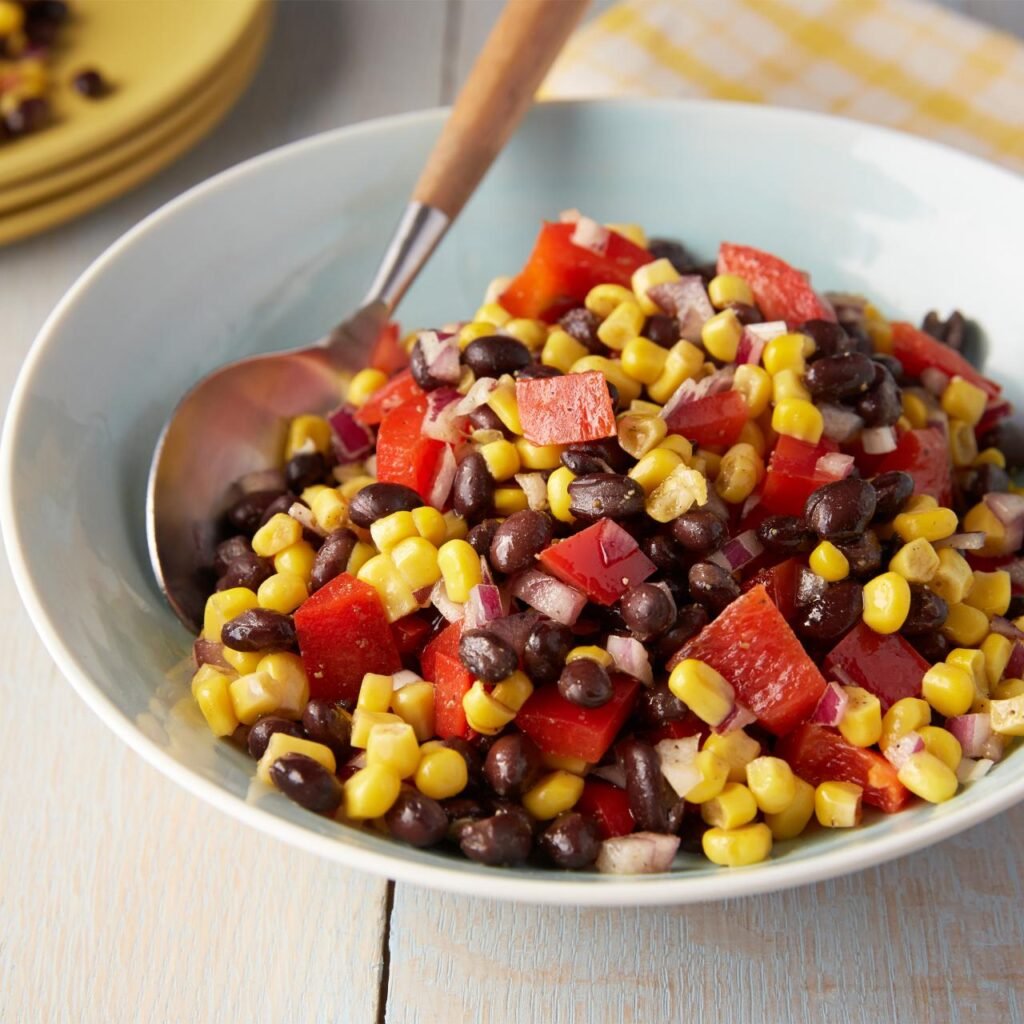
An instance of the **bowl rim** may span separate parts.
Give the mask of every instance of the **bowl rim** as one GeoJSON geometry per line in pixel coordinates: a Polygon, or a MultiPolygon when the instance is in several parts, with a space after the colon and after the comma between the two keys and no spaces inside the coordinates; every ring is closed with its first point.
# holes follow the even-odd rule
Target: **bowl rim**
{"type": "MultiPolygon", "coordinates": [[[[351,868],[403,882],[462,894],[541,904],[589,906],[679,905],[773,892],[853,873],[919,850],[981,822],[1024,799],[1024,774],[989,793],[950,807],[947,814],[924,821],[915,827],[805,858],[773,862],[694,877],[685,872],[633,877],[578,875],[527,877],[501,871],[463,871],[457,859],[426,864],[403,855],[403,845],[383,854],[351,844],[342,836],[322,835],[230,793],[171,756],[150,739],[99,688],[63,640],[33,579],[30,557],[21,542],[14,471],[18,437],[36,373],[50,341],[73,311],[80,296],[139,239],[199,197],[213,195],[254,171],[346,139],[366,137],[427,124],[440,126],[449,108],[437,107],[354,123],[301,139],[246,159],[193,186],[149,214],[108,246],[80,275],[45,320],[17,374],[0,439],[0,525],[15,584],[31,620],[50,657],[86,704],[119,738],[156,769],[194,795],[250,827],[296,847],[351,868]]],[[[841,133],[859,132],[891,138],[892,142],[933,151],[944,160],[964,161],[973,169],[1002,177],[1015,188],[1024,183],[1023,176],[946,145],[889,128],[817,112],[719,100],[623,97],[619,98],[544,101],[544,108],[623,107],[662,110],[690,109],[705,113],[729,108],[732,113],[841,133]]]]}

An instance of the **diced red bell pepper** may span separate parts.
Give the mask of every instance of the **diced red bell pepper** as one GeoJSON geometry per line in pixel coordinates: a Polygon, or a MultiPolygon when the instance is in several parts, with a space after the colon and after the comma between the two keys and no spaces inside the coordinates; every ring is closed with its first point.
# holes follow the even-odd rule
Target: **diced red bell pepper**
{"type": "Polygon", "coordinates": [[[613,696],[609,702],[599,708],[584,708],[565,699],[554,684],[537,688],[516,715],[516,724],[521,731],[532,739],[543,752],[558,756],[580,758],[589,763],[598,763],[611,745],[631,712],[641,685],[637,680],[618,674],[612,676],[613,696]]]}
{"type": "Polygon", "coordinates": [[[635,822],[629,806],[629,800],[626,791],[609,783],[595,779],[588,779],[574,810],[589,817],[594,820],[603,839],[627,835],[634,831],[635,822]]]}
{"type": "Polygon", "coordinates": [[[541,563],[549,572],[568,584],[584,592],[591,600],[604,605],[614,604],[626,591],[644,581],[656,571],[656,566],[639,548],[635,539],[613,520],[603,519],[576,534],[550,546],[538,556],[541,563]]]}
{"type": "Polygon", "coordinates": [[[900,699],[920,696],[923,676],[931,666],[900,634],[880,635],[862,622],[856,625],[827,656],[824,662],[825,675],[847,685],[856,685],[874,694],[880,701],[883,712],[900,699]]]}
{"type": "Polygon", "coordinates": [[[527,264],[503,293],[500,300],[502,306],[515,317],[538,318],[553,321],[569,309],[582,303],[591,288],[605,282],[628,286],[634,271],[639,267],[654,260],[652,254],[617,233],[611,232],[603,255],[573,244],[571,239],[575,229],[575,224],[544,223],[527,264]]]}
{"type": "Polygon", "coordinates": [[[460,660],[458,653],[463,624],[459,621],[449,625],[436,636],[426,647],[421,658],[421,670],[423,677],[435,684],[435,731],[440,738],[445,739],[454,737],[467,738],[472,735],[463,709],[462,700],[473,684],[473,677],[460,660]]]}
{"type": "Polygon", "coordinates": [[[1003,420],[1013,413],[1013,406],[1009,401],[1002,399],[990,399],[983,413],[982,417],[975,428],[976,437],[980,440],[1003,420]]]}
{"type": "Polygon", "coordinates": [[[711,729],[693,713],[688,711],[685,716],[677,720],[664,723],[646,731],[644,735],[645,741],[651,745],[655,745],[663,739],[681,739],[699,735],[701,743],[710,735],[711,729]]]}
{"type": "Polygon", "coordinates": [[[959,375],[983,390],[991,397],[997,397],[1001,391],[1000,386],[982,375],[957,351],[906,322],[892,322],[892,355],[899,360],[908,374],[918,378],[924,369],[934,368],[951,377],[959,375]]]}
{"type": "Polygon", "coordinates": [[[779,438],[770,458],[763,490],[761,496],[761,503],[772,515],[802,515],[807,498],[820,487],[841,478],[838,474],[823,472],[817,468],[818,461],[824,456],[838,451],[838,445],[825,438],[815,445],[784,435],[779,438]]]}
{"type": "Polygon", "coordinates": [[[369,360],[368,365],[391,376],[409,365],[409,356],[400,343],[400,329],[398,323],[390,322],[385,327],[374,344],[369,360]]]}
{"type": "Polygon", "coordinates": [[[435,635],[423,650],[420,660],[423,678],[432,680],[436,666],[435,661],[439,655],[445,655],[451,658],[458,659],[462,628],[461,620],[449,624],[435,635]]]}
{"type": "Polygon", "coordinates": [[[364,673],[390,674],[401,669],[400,656],[387,622],[386,612],[374,588],[344,572],[318,590],[296,609],[294,619],[302,661],[308,677],[311,697],[355,702],[364,673]]]}
{"type": "Polygon", "coordinates": [[[782,735],[803,721],[813,712],[826,686],[824,678],[768,595],[764,586],[759,584],[735,600],[671,659],[672,666],[685,658],[701,659],[720,673],[733,685],[738,701],[755,714],[762,725],[776,735],[782,735]]]}
{"type": "Polygon", "coordinates": [[[931,495],[943,506],[948,507],[952,504],[952,471],[950,453],[943,431],[938,427],[928,427],[904,432],[899,436],[897,449],[887,454],[877,466],[877,474],[900,469],[914,477],[915,493],[931,495]]]}
{"type": "Polygon", "coordinates": [[[408,402],[425,400],[425,394],[413,378],[410,370],[402,370],[393,377],[366,402],[355,414],[355,418],[365,425],[370,426],[380,424],[386,414],[408,402]]]}
{"type": "Polygon", "coordinates": [[[396,645],[401,655],[417,654],[422,650],[431,630],[430,623],[417,612],[398,620],[390,625],[395,639],[396,645]]]}
{"type": "Polygon", "coordinates": [[[419,400],[402,405],[386,414],[378,432],[376,453],[377,459],[377,477],[379,481],[403,484],[415,490],[426,502],[429,498],[445,446],[444,442],[422,436],[421,432],[426,406],[419,400]]]}
{"type": "Polygon", "coordinates": [[[801,726],[779,741],[775,749],[775,754],[788,762],[796,775],[813,785],[828,781],[841,781],[854,783],[862,787],[864,803],[893,814],[903,808],[910,798],[909,792],[898,779],[896,768],[880,753],[869,748],[859,748],[849,743],[837,732],[824,726],[809,723],[801,726]]]}
{"type": "Polygon", "coordinates": [[[718,274],[733,274],[745,279],[752,289],[756,303],[766,321],[784,320],[792,327],[813,319],[836,321],[836,315],[830,304],[815,293],[806,275],[775,256],[755,248],[723,242],[720,246],[717,264],[718,274]]]}
{"type": "Polygon", "coordinates": [[[599,370],[547,378],[520,380],[516,382],[516,400],[525,439],[536,445],[567,444],[586,442],[616,436],[616,421],[613,406],[605,377],[599,370]]]}
{"type": "Polygon", "coordinates": [[[735,443],[749,418],[749,411],[746,401],[739,392],[731,390],[677,405],[665,419],[669,432],[681,435],[701,446],[729,446],[735,443]]]}
{"type": "Polygon", "coordinates": [[[743,591],[749,590],[758,585],[763,585],[772,601],[787,621],[792,621],[796,614],[796,595],[804,563],[798,558],[789,558],[773,566],[759,570],[743,587],[743,591]]]}

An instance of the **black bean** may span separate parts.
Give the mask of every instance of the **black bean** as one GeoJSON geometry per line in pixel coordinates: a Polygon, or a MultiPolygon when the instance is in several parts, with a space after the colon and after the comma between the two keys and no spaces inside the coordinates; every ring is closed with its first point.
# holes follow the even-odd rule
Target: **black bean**
{"type": "Polygon", "coordinates": [[[642,689],[638,698],[635,711],[636,715],[643,724],[653,727],[682,719],[687,713],[686,705],[670,691],[666,683],[642,689]]]}
{"type": "Polygon", "coordinates": [[[984,463],[965,474],[962,486],[965,498],[969,499],[972,504],[980,502],[986,494],[994,492],[1008,492],[1011,481],[1008,472],[1000,466],[990,463],[984,463]]]}
{"type": "Polygon", "coordinates": [[[831,541],[856,539],[867,527],[875,513],[877,500],[875,490],[871,483],[857,478],[849,478],[824,485],[813,492],[806,501],[804,517],[808,527],[820,537],[831,541]]]}
{"type": "Polygon", "coordinates": [[[1012,594],[1010,601],[1005,617],[1013,621],[1024,615],[1024,594],[1012,594]]]}
{"type": "Polygon", "coordinates": [[[936,311],[929,311],[924,318],[921,325],[921,329],[932,337],[944,343],[956,351],[960,351],[964,348],[967,322],[961,312],[955,311],[944,321],[936,311]]]}
{"type": "Polygon", "coordinates": [[[758,527],[758,537],[765,546],[775,551],[790,554],[811,552],[817,543],[817,538],[813,531],[808,529],[802,518],[791,516],[776,515],[767,517],[758,527]]]}
{"type": "Polygon", "coordinates": [[[553,532],[552,520],[546,513],[532,510],[522,510],[511,515],[496,529],[490,548],[489,556],[491,564],[500,572],[508,574],[514,573],[533,565],[536,556],[551,543],[553,532]]]}
{"type": "Polygon", "coordinates": [[[692,274],[697,266],[697,261],[681,243],[673,239],[655,238],[648,241],[647,249],[655,259],[667,258],[679,274],[692,274]]]}
{"type": "Polygon", "coordinates": [[[262,582],[275,573],[273,562],[269,559],[258,556],[254,553],[247,553],[233,560],[231,564],[217,582],[216,589],[221,590],[237,587],[243,587],[256,591],[262,582]]]}
{"type": "Polygon", "coordinates": [[[478,407],[469,414],[469,420],[474,429],[500,432],[505,436],[511,436],[511,434],[491,407],[485,404],[478,407]]]}
{"type": "Polygon", "coordinates": [[[657,653],[659,658],[667,662],[691,639],[699,633],[709,621],[709,616],[705,608],[698,604],[691,604],[680,609],[675,625],[657,641],[657,653]]]}
{"type": "Polygon", "coordinates": [[[518,798],[527,790],[542,770],[541,753],[531,739],[522,734],[513,733],[500,737],[491,747],[484,761],[483,772],[488,785],[499,797],[518,798]]]}
{"type": "Polygon", "coordinates": [[[756,324],[763,322],[763,316],[756,306],[742,302],[737,301],[733,301],[725,304],[724,308],[732,310],[740,324],[744,326],[756,324]]]}
{"type": "Polygon", "coordinates": [[[275,515],[282,513],[287,513],[290,508],[299,498],[291,492],[284,492],[274,500],[264,509],[258,525],[261,526],[265,524],[275,515]]]}
{"type": "Polygon", "coordinates": [[[880,523],[889,522],[897,516],[914,492],[914,479],[907,473],[900,471],[891,471],[876,476],[871,482],[876,494],[876,506],[873,520],[880,523]]]}
{"type": "Polygon", "coordinates": [[[595,822],[590,818],[575,812],[570,812],[559,817],[542,832],[538,841],[538,845],[556,866],[566,869],[581,869],[594,863],[600,850],[601,834],[595,822]]]}
{"type": "Polygon", "coordinates": [[[410,511],[423,505],[423,500],[416,491],[404,485],[384,482],[370,484],[358,491],[349,504],[348,514],[351,521],[357,526],[368,528],[379,519],[398,511],[410,511]]]}
{"type": "Polygon", "coordinates": [[[596,708],[604,706],[612,699],[614,692],[610,677],[606,669],[595,660],[588,658],[578,658],[565,666],[559,677],[558,688],[561,695],[571,703],[583,708],[596,708]]]}
{"type": "Polygon", "coordinates": [[[316,555],[310,575],[310,591],[315,592],[346,570],[351,555],[357,541],[355,534],[347,528],[339,528],[326,537],[316,555]]]}
{"type": "Polygon", "coordinates": [[[802,379],[813,397],[833,401],[850,398],[864,393],[875,379],[875,363],[864,353],[854,353],[844,356],[831,356],[818,359],[808,365],[802,379]]]}
{"type": "Polygon", "coordinates": [[[604,517],[615,519],[627,518],[643,512],[645,505],[645,492],[639,483],[629,477],[612,473],[596,473],[578,477],[569,484],[570,510],[577,518],[596,519],[604,517]]]}
{"type": "Polygon", "coordinates": [[[600,353],[605,351],[605,347],[600,341],[597,335],[597,329],[601,323],[600,317],[583,307],[577,307],[564,314],[559,321],[559,326],[577,341],[585,346],[593,353],[600,353]]]}
{"type": "Polygon", "coordinates": [[[798,331],[811,337],[815,343],[815,351],[810,359],[814,360],[850,354],[859,350],[856,340],[850,337],[841,325],[831,321],[821,320],[810,320],[801,325],[798,331]]]}
{"type": "Polygon", "coordinates": [[[541,621],[534,626],[527,638],[524,646],[523,657],[525,671],[534,682],[539,684],[553,682],[558,678],[564,665],[566,656],[572,648],[574,641],[572,631],[565,625],[549,621],[541,621]]]}
{"type": "Polygon", "coordinates": [[[500,524],[498,519],[490,518],[479,523],[470,529],[466,537],[467,542],[471,545],[478,554],[484,557],[488,557],[491,544],[495,533],[500,524]]]}
{"type": "Polygon", "coordinates": [[[278,732],[297,738],[305,738],[304,730],[300,723],[278,716],[267,716],[258,720],[250,729],[247,740],[248,751],[254,759],[259,760],[264,754],[272,736],[278,732]]]}
{"type": "Polygon", "coordinates": [[[258,528],[263,518],[264,513],[269,506],[280,498],[284,492],[277,490],[253,491],[242,496],[227,512],[227,519],[234,528],[251,537],[258,528]]]}
{"type": "Polygon", "coordinates": [[[910,643],[925,660],[931,664],[935,664],[943,662],[950,652],[953,646],[952,642],[940,631],[936,631],[906,637],[910,643]]]}
{"type": "Polygon", "coordinates": [[[799,632],[810,638],[825,641],[836,640],[860,620],[863,609],[862,586],[855,581],[847,579],[827,585],[821,595],[800,609],[796,625],[799,632]]]}
{"type": "Polygon", "coordinates": [[[734,600],[740,596],[740,587],[727,571],[713,562],[700,562],[690,568],[688,578],[690,593],[694,601],[702,605],[712,617],[718,615],[734,600]]]}
{"type": "Polygon", "coordinates": [[[661,347],[670,348],[680,340],[680,325],[677,317],[661,314],[656,314],[648,317],[642,335],[661,347]]]}
{"type": "Polygon", "coordinates": [[[560,454],[561,462],[577,477],[610,471],[610,466],[602,459],[580,452],[567,449],[560,454]]]}
{"type": "Polygon", "coordinates": [[[486,513],[491,505],[494,489],[494,481],[489,471],[483,455],[478,452],[474,452],[462,459],[457,467],[452,487],[452,501],[455,511],[467,519],[474,518],[486,513]]]}
{"type": "Polygon", "coordinates": [[[902,402],[900,389],[890,371],[879,363],[874,363],[874,381],[868,391],[864,393],[855,406],[857,412],[863,419],[867,427],[891,426],[896,423],[902,414],[902,402]]]}
{"type": "Polygon", "coordinates": [[[626,626],[641,640],[645,640],[664,632],[673,625],[675,617],[674,603],[661,587],[648,583],[642,583],[628,590],[620,600],[619,606],[622,618],[626,626]]]}
{"type": "Polygon", "coordinates": [[[1002,419],[991,430],[987,431],[982,439],[981,447],[996,447],[1003,453],[1007,464],[1007,468],[1011,471],[1024,467],[1024,421],[1017,417],[1002,419]]]}
{"type": "Polygon", "coordinates": [[[886,368],[897,382],[901,380],[904,370],[902,362],[893,356],[883,353],[873,353],[870,357],[874,362],[878,363],[886,368]]]}
{"type": "Polygon", "coordinates": [[[296,644],[296,631],[292,616],[264,608],[251,608],[225,623],[221,632],[221,641],[226,647],[243,652],[258,652],[276,649],[290,649],[296,644]]]}
{"type": "Polygon", "coordinates": [[[652,747],[637,740],[627,740],[616,747],[616,754],[625,774],[629,807],[639,830],[663,833],[667,831],[667,816],[661,799],[662,779],[658,755],[652,747]]]}
{"type": "Polygon", "coordinates": [[[517,653],[509,644],[494,633],[484,629],[470,629],[462,634],[459,645],[459,656],[464,666],[476,677],[486,682],[496,683],[506,678],[517,670],[519,661],[517,653]]]}
{"type": "Polygon", "coordinates": [[[403,787],[396,802],[386,814],[385,821],[390,833],[394,838],[420,848],[436,845],[446,836],[448,829],[448,816],[441,804],[410,787],[403,787]]]}
{"type": "Polygon", "coordinates": [[[848,560],[851,574],[860,577],[874,575],[880,569],[882,561],[882,548],[878,538],[874,531],[868,530],[855,540],[847,542],[838,542],[836,546],[848,560]]]}
{"type": "Polygon", "coordinates": [[[297,492],[322,481],[327,471],[327,462],[323,454],[317,451],[297,453],[285,465],[285,478],[290,489],[297,492]]]}
{"type": "Polygon", "coordinates": [[[509,336],[495,335],[477,338],[470,343],[462,353],[462,360],[473,372],[477,377],[497,378],[505,374],[512,374],[530,364],[532,358],[529,349],[521,342],[509,336]]]}
{"type": "Polygon", "coordinates": [[[639,546],[642,552],[663,572],[669,574],[678,573],[687,558],[687,553],[675,541],[672,537],[664,533],[657,533],[642,539],[639,546]]]}
{"type": "Polygon", "coordinates": [[[910,584],[910,608],[901,630],[904,635],[911,636],[938,631],[945,622],[948,614],[948,605],[944,599],[925,586],[916,584],[910,584]]]}
{"type": "Polygon", "coordinates": [[[618,387],[611,381],[607,379],[606,385],[611,401],[614,413],[620,413],[623,409],[623,405],[618,387]]]}
{"type": "Polygon", "coordinates": [[[515,378],[519,380],[542,379],[549,379],[554,377],[563,376],[562,372],[555,367],[536,363],[532,363],[527,366],[515,372],[515,378]]]}
{"type": "Polygon", "coordinates": [[[619,473],[626,472],[634,462],[619,444],[616,438],[604,439],[570,445],[563,453],[562,458],[563,463],[572,469],[565,459],[565,455],[570,452],[588,456],[592,458],[602,460],[611,472],[619,473]]]}
{"type": "Polygon", "coordinates": [[[222,574],[238,559],[253,554],[252,548],[249,539],[242,535],[237,535],[218,544],[215,550],[213,568],[218,574],[222,574]]]}
{"type": "Polygon", "coordinates": [[[309,701],[303,713],[302,724],[309,738],[330,748],[338,758],[346,757],[350,749],[351,727],[351,719],[341,703],[322,698],[316,698],[309,701]]]}
{"type": "Polygon", "coordinates": [[[300,806],[317,813],[331,813],[339,807],[343,796],[342,785],[335,776],[317,761],[310,757],[299,753],[289,753],[275,760],[269,770],[270,777],[277,788],[300,806]]]}
{"type": "Polygon", "coordinates": [[[689,552],[700,555],[706,555],[718,549],[726,538],[726,528],[724,522],[712,512],[696,510],[680,515],[671,524],[671,532],[675,541],[689,552]]]}
{"type": "Polygon", "coordinates": [[[449,826],[447,835],[453,842],[458,842],[462,829],[473,822],[488,817],[492,812],[490,802],[486,803],[479,799],[472,797],[459,796],[441,801],[441,806],[448,818],[449,826]]]}
{"type": "Polygon", "coordinates": [[[425,391],[433,391],[449,383],[433,376],[428,367],[426,357],[421,340],[417,338],[410,353],[410,372],[417,385],[425,391]]]}
{"type": "Polygon", "coordinates": [[[532,830],[516,815],[498,814],[473,822],[462,828],[459,837],[460,848],[465,856],[471,860],[493,866],[519,864],[526,860],[531,850],[533,842],[532,830]]]}

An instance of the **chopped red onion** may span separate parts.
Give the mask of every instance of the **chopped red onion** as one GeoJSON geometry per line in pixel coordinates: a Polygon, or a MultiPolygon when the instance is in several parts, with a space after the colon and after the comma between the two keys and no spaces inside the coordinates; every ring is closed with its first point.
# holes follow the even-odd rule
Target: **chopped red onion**
{"type": "Polygon", "coordinates": [[[926,749],[922,736],[915,731],[911,731],[887,746],[883,751],[884,756],[897,770],[901,769],[911,756],[926,749]]]}
{"type": "Polygon", "coordinates": [[[489,561],[485,556],[480,555],[481,580],[482,584],[495,585],[495,580],[489,561]]]}
{"type": "Polygon", "coordinates": [[[935,549],[946,547],[961,550],[979,550],[985,545],[986,535],[982,530],[977,532],[960,533],[954,534],[949,537],[932,542],[935,549]]]}
{"type": "Polygon", "coordinates": [[[492,584],[477,584],[470,591],[469,598],[465,606],[465,616],[464,621],[466,629],[476,629],[504,616],[501,596],[499,588],[492,584]]]}
{"type": "Polygon", "coordinates": [[[366,751],[362,750],[349,759],[343,767],[354,770],[366,767],[367,761],[366,751]]]}
{"type": "Polygon", "coordinates": [[[981,757],[990,759],[996,762],[1000,761],[1003,757],[1006,741],[1003,736],[993,733],[982,746],[981,751],[981,757]]]}
{"type": "Polygon", "coordinates": [[[621,764],[617,763],[607,765],[599,766],[592,769],[588,774],[602,779],[621,789],[626,789],[627,783],[624,769],[621,764]]]}
{"type": "Polygon", "coordinates": [[[829,681],[811,717],[812,722],[832,727],[838,727],[847,710],[849,700],[848,696],[841,686],[835,681],[829,681]]]}
{"type": "Polygon", "coordinates": [[[421,434],[426,437],[452,444],[457,443],[465,436],[465,418],[457,411],[462,397],[454,388],[440,387],[427,393],[426,402],[427,406],[421,428],[421,434]]]}
{"type": "Polygon", "coordinates": [[[457,385],[461,375],[460,350],[457,337],[453,334],[440,337],[438,333],[433,331],[424,331],[419,333],[418,340],[425,362],[426,368],[432,377],[439,381],[457,385]]]}
{"type": "Polygon", "coordinates": [[[447,501],[454,481],[457,465],[453,450],[449,445],[445,445],[428,500],[428,504],[442,512],[447,501]]]}
{"type": "Polygon", "coordinates": [[[700,342],[702,326],[715,313],[700,275],[686,275],[675,281],[660,284],[648,289],[648,297],[667,313],[676,317],[679,322],[681,338],[693,342],[700,342]]]}
{"type": "Polygon", "coordinates": [[[541,617],[536,611],[531,610],[524,612],[516,613],[492,620],[488,625],[488,629],[507,642],[518,654],[522,654],[528,637],[541,617]]]}
{"type": "Polygon", "coordinates": [[[708,561],[714,562],[729,572],[737,572],[743,568],[762,554],[764,547],[754,530],[748,530],[731,539],[717,552],[709,557],[708,561]]]}
{"type": "Polygon", "coordinates": [[[960,743],[964,756],[977,758],[983,756],[988,742],[993,735],[989,714],[975,713],[952,717],[946,719],[946,727],[960,743]]]}
{"type": "Polygon", "coordinates": [[[701,781],[701,771],[696,765],[700,737],[694,736],[680,739],[666,739],[656,743],[655,750],[659,759],[661,773],[678,797],[683,797],[701,781]]]}
{"type": "Polygon", "coordinates": [[[950,382],[950,377],[942,371],[935,367],[926,367],[920,374],[920,379],[923,386],[927,390],[933,395],[937,397],[941,396],[950,382]]]}
{"type": "Polygon", "coordinates": [[[994,616],[991,620],[989,626],[990,631],[1007,638],[1016,641],[1024,640],[1024,632],[1017,628],[1014,623],[1003,616],[994,616]]]}
{"type": "Polygon", "coordinates": [[[639,680],[647,686],[653,685],[653,673],[648,654],[644,644],[634,637],[614,635],[609,635],[606,644],[607,653],[612,656],[616,670],[639,680]]]}
{"type": "Polygon", "coordinates": [[[333,447],[340,463],[347,464],[365,457],[373,450],[374,436],[372,429],[361,423],[355,417],[355,408],[349,405],[343,405],[328,414],[327,418],[334,435],[333,447]]]}
{"type": "Polygon", "coordinates": [[[613,874],[650,874],[664,872],[670,868],[680,843],[679,836],[648,832],[639,832],[629,835],[607,839],[602,842],[596,865],[598,872],[613,874]]]}
{"type": "Polygon", "coordinates": [[[443,579],[439,580],[430,591],[430,598],[431,602],[449,623],[463,620],[465,613],[465,609],[463,604],[452,601],[448,596],[443,579]]]}
{"type": "Polygon", "coordinates": [[[218,668],[231,669],[230,665],[224,657],[223,652],[223,646],[220,642],[208,640],[200,636],[193,644],[193,661],[196,669],[208,664],[218,668]]]}
{"type": "Polygon", "coordinates": [[[687,379],[679,386],[659,413],[662,419],[668,419],[673,411],[680,406],[714,395],[722,393],[731,389],[734,377],[734,371],[730,366],[718,370],[708,376],[698,379],[687,379]]]}
{"type": "Polygon", "coordinates": [[[833,481],[845,479],[852,473],[855,467],[855,461],[853,456],[840,453],[829,453],[820,457],[815,464],[815,474],[827,477],[833,481]]]}
{"type": "MultiPolygon", "coordinates": [[[[1007,493],[990,492],[984,496],[983,500],[990,510],[1005,528],[1005,536],[1003,542],[1009,550],[1017,551],[1024,540],[1024,496],[1007,493]]],[[[1011,579],[1013,574],[1011,569],[1011,579]]]]}
{"type": "Polygon", "coordinates": [[[824,428],[824,436],[836,442],[843,443],[851,441],[864,426],[864,422],[861,417],[851,410],[838,405],[824,403],[818,406],[823,418],[824,428]]]}
{"type": "Polygon", "coordinates": [[[866,454],[885,454],[895,451],[898,446],[896,431],[891,425],[864,429],[861,434],[862,445],[866,454]]]}
{"type": "Polygon", "coordinates": [[[456,410],[461,415],[468,415],[486,403],[490,395],[498,387],[498,381],[493,378],[481,377],[476,380],[459,403],[456,410]]]}
{"type": "Polygon", "coordinates": [[[736,701],[732,709],[720,723],[712,728],[713,732],[719,735],[725,735],[744,728],[757,722],[757,716],[749,709],[736,701]]]}
{"type": "Polygon", "coordinates": [[[610,233],[607,228],[587,216],[579,216],[575,223],[575,227],[570,240],[572,245],[582,248],[599,256],[603,256],[607,249],[610,233]]]}
{"type": "Polygon", "coordinates": [[[1024,559],[1017,558],[1002,567],[1009,572],[1011,580],[1011,584],[1016,588],[1024,587],[1024,559]]]}
{"type": "Polygon", "coordinates": [[[423,681],[421,676],[410,670],[404,669],[392,675],[392,686],[393,690],[398,690],[408,685],[423,681]]]}
{"type": "Polygon", "coordinates": [[[514,479],[526,495],[529,509],[536,511],[544,511],[548,506],[547,484],[543,474],[539,472],[516,473],[514,479]]]}
{"type": "Polygon", "coordinates": [[[576,622],[587,603],[587,598],[583,593],[540,571],[531,569],[524,572],[515,580],[511,593],[526,604],[557,622],[571,626],[576,622]]]}
{"type": "Polygon", "coordinates": [[[972,783],[983,777],[994,766],[994,761],[988,758],[983,758],[976,760],[963,756],[956,770],[958,781],[962,784],[972,783]]]}
{"type": "Polygon", "coordinates": [[[787,327],[784,321],[773,321],[765,323],[753,324],[744,326],[739,343],[735,360],[736,364],[751,364],[756,365],[760,363],[764,349],[768,342],[786,332],[787,327]]]}
{"type": "Polygon", "coordinates": [[[259,491],[285,490],[287,485],[283,472],[278,469],[267,469],[252,472],[244,475],[237,481],[237,485],[243,494],[247,494],[259,491]]]}
{"type": "Polygon", "coordinates": [[[1024,643],[1017,642],[1014,645],[1006,667],[1005,674],[1006,678],[1014,679],[1024,677],[1024,643]]]}
{"type": "Polygon", "coordinates": [[[310,508],[301,502],[295,502],[288,508],[288,515],[299,523],[303,528],[312,532],[320,536],[327,536],[327,531],[320,526],[310,508]]]}

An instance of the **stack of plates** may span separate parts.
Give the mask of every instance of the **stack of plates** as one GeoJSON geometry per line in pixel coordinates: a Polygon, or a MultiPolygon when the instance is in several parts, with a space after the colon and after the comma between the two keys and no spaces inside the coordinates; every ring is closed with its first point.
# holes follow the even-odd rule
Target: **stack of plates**
{"type": "Polygon", "coordinates": [[[65,26],[51,68],[54,123],[38,132],[0,145],[0,245],[59,224],[125,192],[166,165],[206,135],[239,98],[257,68],[269,30],[270,10],[268,0],[78,0],[73,7],[73,20],[65,26]],[[95,67],[111,85],[111,93],[94,101],[78,95],[70,84],[76,70],[95,67]]]}

